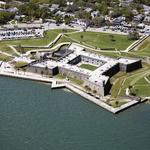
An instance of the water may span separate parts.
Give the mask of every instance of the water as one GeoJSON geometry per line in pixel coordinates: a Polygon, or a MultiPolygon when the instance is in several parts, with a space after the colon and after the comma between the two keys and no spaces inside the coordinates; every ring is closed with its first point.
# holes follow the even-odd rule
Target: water
{"type": "Polygon", "coordinates": [[[117,115],[112,114],[79,96],[73,93],[62,91],[64,90],[51,90],[49,85],[47,85],[30,81],[0,77],[0,150],[150,150],[150,104],[141,104],[134,107],[117,115]]]}

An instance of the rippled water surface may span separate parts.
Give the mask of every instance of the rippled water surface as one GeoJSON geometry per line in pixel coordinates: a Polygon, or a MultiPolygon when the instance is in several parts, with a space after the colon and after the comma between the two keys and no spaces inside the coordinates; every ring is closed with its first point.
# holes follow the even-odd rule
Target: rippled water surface
{"type": "Polygon", "coordinates": [[[67,92],[63,90],[51,90],[50,86],[43,84],[25,80],[14,79],[10,78],[0,77],[0,150],[150,150],[150,104],[141,104],[127,110],[119,114],[114,115],[79,96],[73,93],[67,92]]]}

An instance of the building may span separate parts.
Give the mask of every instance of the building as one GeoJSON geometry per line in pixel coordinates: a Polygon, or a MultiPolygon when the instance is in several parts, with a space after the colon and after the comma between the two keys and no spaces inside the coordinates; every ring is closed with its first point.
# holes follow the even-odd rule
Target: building
{"type": "Polygon", "coordinates": [[[130,72],[137,69],[142,67],[142,65],[141,60],[135,59],[120,58],[116,59],[103,56],[88,52],[83,48],[77,44],[76,45],[75,43],[70,45],[64,50],[57,51],[52,54],[54,55],[51,55],[51,58],[47,59],[43,62],[44,61],[40,62],[31,63],[29,67],[31,71],[38,73],[42,73],[46,72],[45,68],[47,68],[49,74],[54,75],[58,73],[59,73],[67,77],[70,77],[84,81],[84,86],[88,86],[93,91],[95,91],[102,96],[109,94],[111,87],[110,78],[114,75],[120,71],[126,72],[130,72]],[[85,69],[80,67],[81,65],[82,64],[88,64],[96,66],[94,70],[89,70],[85,68],[85,69]]]}
{"type": "Polygon", "coordinates": [[[24,27],[20,28],[8,28],[0,29],[0,41],[3,40],[8,40],[19,39],[34,38],[43,37],[44,29],[42,28],[27,28],[29,27],[23,28],[24,27]]]}
{"type": "Polygon", "coordinates": [[[150,25],[150,16],[146,16],[143,21],[144,24],[149,25],[150,25]]]}
{"type": "Polygon", "coordinates": [[[6,2],[0,1],[0,8],[4,8],[5,10],[6,2]]]}
{"type": "Polygon", "coordinates": [[[91,15],[92,19],[96,17],[99,17],[100,16],[100,12],[98,10],[96,11],[91,12],[91,15]]]}

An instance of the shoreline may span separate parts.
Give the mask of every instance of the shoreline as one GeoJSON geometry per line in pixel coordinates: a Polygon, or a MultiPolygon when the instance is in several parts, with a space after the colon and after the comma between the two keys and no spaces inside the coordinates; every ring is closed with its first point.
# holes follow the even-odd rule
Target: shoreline
{"type": "Polygon", "coordinates": [[[80,89],[79,88],[77,85],[75,85],[72,83],[59,79],[50,78],[34,76],[24,75],[23,73],[21,74],[16,74],[13,72],[0,72],[0,76],[9,77],[19,79],[29,80],[33,81],[42,82],[46,84],[50,84],[51,85],[51,89],[65,88],[71,92],[73,92],[79,95],[89,101],[114,114],[115,114],[124,110],[130,107],[139,103],[138,101],[134,100],[119,107],[115,108],[112,107],[105,103],[99,99],[97,99],[94,97],[88,94],[80,89]],[[57,84],[57,82],[61,82],[61,84],[57,84]]]}

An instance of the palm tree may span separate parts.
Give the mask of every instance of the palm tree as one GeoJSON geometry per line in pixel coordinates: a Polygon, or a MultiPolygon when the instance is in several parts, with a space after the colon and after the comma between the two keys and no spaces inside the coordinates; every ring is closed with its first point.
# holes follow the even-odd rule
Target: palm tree
{"type": "Polygon", "coordinates": [[[93,92],[96,96],[97,92],[94,88],[93,92]]]}
{"type": "Polygon", "coordinates": [[[44,31],[44,38],[46,38],[46,44],[48,41],[48,35],[47,31],[44,31]]]}
{"type": "Polygon", "coordinates": [[[23,67],[22,70],[24,73],[25,76],[26,69],[27,68],[23,67]]]}
{"type": "Polygon", "coordinates": [[[91,88],[89,87],[88,86],[88,91],[91,92],[91,88]]]}
{"type": "Polygon", "coordinates": [[[44,71],[42,69],[41,72],[42,77],[43,77],[44,71]]]}
{"type": "Polygon", "coordinates": [[[45,67],[46,75],[48,75],[48,67],[47,66],[45,67]]]}
{"type": "Polygon", "coordinates": [[[87,93],[89,87],[87,86],[89,85],[85,85],[85,89],[87,93]]]}

